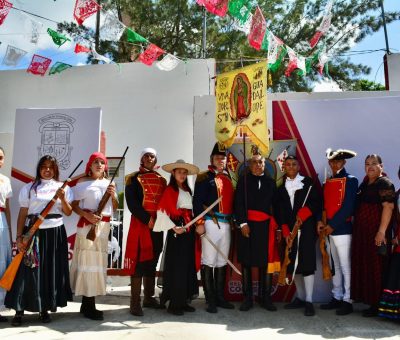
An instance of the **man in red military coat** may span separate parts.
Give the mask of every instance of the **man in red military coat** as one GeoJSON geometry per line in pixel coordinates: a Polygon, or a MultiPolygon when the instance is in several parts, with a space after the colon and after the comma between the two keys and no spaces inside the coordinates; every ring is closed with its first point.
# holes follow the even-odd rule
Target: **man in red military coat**
{"type": "Polygon", "coordinates": [[[132,215],[127,241],[125,256],[124,267],[131,277],[131,290],[130,313],[137,316],[143,316],[140,297],[142,281],[143,278],[144,294],[143,307],[154,308],[160,308],[158,301],[154,298],[156,266],[163,247],[163,232],[155,232],[152,230],[155,222],[157,207],[166,186],[166,180],[158,173],[154,169],[157,162],[157,155],[156,150],[150,148],[146,148],[141,152],[140,167],[139,171],[133,173],[126,176],[125,198],[129,209],[132,215]]]}

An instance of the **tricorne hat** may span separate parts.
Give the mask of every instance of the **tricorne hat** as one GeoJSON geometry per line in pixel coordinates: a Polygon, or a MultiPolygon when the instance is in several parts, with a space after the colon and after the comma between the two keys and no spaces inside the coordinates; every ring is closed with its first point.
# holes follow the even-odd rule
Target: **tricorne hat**
{"type": "Polygon", "coordinates": [[[329,147],[326,151],[326,156],[328,160],[340,160],[349,159],[354,157],[358,154],[356,152],[349,150],[343,149],[333,150],[330,148],[329,147]]]}
{"type": "Polygon", "coordinates": [[[162,168],[163,170],[167,172],[172,173],[173,170],[180,168],[186,169],[188,171],[188,175],[194,175],[198,173],[200,171],[198,167],[192,164],[188,163],[181,159],[178,159],[176,162],[163,165],[162,168]]]}
{"type": "Polygon", "coordinates": [[[221,155],[226,156],[226,149],[225,145],[222,144],[218,142],[216,142],[212,150],[211,155],[212,156],[217,155],[221,155]]]}

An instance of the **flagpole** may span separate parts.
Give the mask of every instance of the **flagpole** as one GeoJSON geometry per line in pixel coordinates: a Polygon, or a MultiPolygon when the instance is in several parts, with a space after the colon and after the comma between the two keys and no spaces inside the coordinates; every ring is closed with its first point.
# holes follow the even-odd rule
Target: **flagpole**
{"type": "Polygon", "coordinates": [[[243,132],[243,155],[244,159],[243,163],[244,167],[244,197],[245,208],[246,218],[246,224],[247,222],[248,207],[247,200],[247,178],[246,159],[246,134],[247,133],[243,132]]]}

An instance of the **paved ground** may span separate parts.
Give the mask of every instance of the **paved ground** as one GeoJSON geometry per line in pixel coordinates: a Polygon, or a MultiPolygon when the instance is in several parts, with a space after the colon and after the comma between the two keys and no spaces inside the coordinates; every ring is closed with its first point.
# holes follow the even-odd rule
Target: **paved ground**
{"type": "MultiPolygon", "coordinates": [[[[172,339],[176,340],[219,339],[240,340],[293,338],[300,339],[338,339],[342,338],[351,339],[400,339],[400,323],[398,324],[376,318],[362,318],[359,311],[366,306],[355,305],[356,312],[348,316],[339,317],[330,311],[324,311],[317,309],[317,315],[313,317],[304,317],[300,310],[283,310],[283,304],[278,304],[278,312],[272,313],[264,310],[257,306],[247,313],[238,311],[238,302],[234,311],[221,310],[216,314],[210,314],[204,311],[204,297],[200,296],[192,305],[198,309],[193,313],[187,313],[183,316],[179,317],[168,314],[165,310],[154,310],[144,309],[145,316],[140,318],[130,315],[128,311],[129,303],[129,286],[120,286],[112,289],[108,295],[98,299],[98,308],[104,310],[104,321],[93,321],[83,318],[79,313],[80,302],[76,300],[52,315],[52,323],[45,325],[39,322],[36,314],[25,315],[22,327],[16,328],[6,324],[0,323],[0,340],[13,339],[97,339],[172,339]]],[[[11,317],[14,313],[10,311],[2,314],[11,317]]]]}

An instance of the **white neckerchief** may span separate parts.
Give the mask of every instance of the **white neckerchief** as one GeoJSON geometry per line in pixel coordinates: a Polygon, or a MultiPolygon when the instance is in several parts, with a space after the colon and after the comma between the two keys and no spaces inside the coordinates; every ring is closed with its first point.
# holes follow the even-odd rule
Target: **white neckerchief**
{"type": "Polygon", "coordinates": [[[294,199],[295,193],[296,191],[301,189],[304,187],[304,183],[301,181],[305,178],[299,174],[298,173],[294,179],[286,178],[285,185],[286,190],[287,190],[290,200],[292,208],[293,208],[294,204],[294,199]]]}

